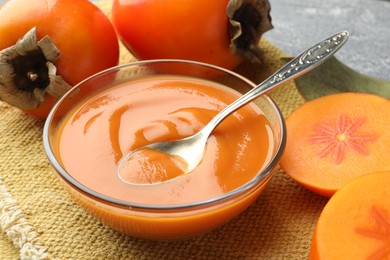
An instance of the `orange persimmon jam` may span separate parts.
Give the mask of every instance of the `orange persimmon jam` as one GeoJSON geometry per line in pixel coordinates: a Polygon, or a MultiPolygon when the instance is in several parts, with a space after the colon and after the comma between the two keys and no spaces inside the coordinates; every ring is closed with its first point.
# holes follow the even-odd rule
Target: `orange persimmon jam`
{"type": "Polygon", "coordinates": [[[166,183],[145,187],[132,187],[118,178],[118,164],[121,158],[130,151],[152,142],[179,139],[196,133],[219,111],[237,98],[239,95],[214,83],[186,78],[171,78],[159,76],[134,81],[99,92],[71,111],[64,121],[61,129],[58,148],[61,161],[67,171],[80,182],[93,190],[114,198],[145,204],[180,204],[209,199],[230,191],[244,184],[254,177],[266,163],[272,149],[271,132],[266,119],[261,110],[253,105],[244,107],[229,117],[217,127],[208,141],[204,158],[198,167],[191,173],[166,183]]]}
{"type": "MultiPolygon", "coordinates": [[[[238,110],[227,118],[214,130],[207,143],[204,156],[200,164],[191,172],[164,182],[164,178],[177,168],[177,164],[160,154],[152,155],[153,164],[148,166],[148,161],[142,161],[141,166],[133,165],[135,171],[145,170],[147,178],[157,184],[136,186],[124,182],[118,175],[118,166],[122,158],[131,151],[150,143],[184,138],[199,131],[221,110],[239,97],[240,93],[216,82],[191,77],[155,75],[140,78],[96,91],[73,107],[60,121],[53,152],[62,168],[79,183],[90,190],[114,200],[124,201],[138,205],[152,206],[151,213],[143,209],[138,212],[132,210],[138,207],[119,207],[95,198],[88,193],[76,191],[68,186],[68,190],[81,205],[100,220],[115,229],[137,237],[157,239],[174,239],[187,237],[208,231],[228,221],[253,203],[270,178],[266,178],[262,184],[248,188],[245,195],[239,195],[233,200],[223,200],[224,208],[214,204],[207,208],[190,208],[191,213],[155,209],[159,207],[179,207],[190,204],[200,204],[235,190],[248,183],[273,161],[277,149],[272,126],[259,106],[252,103],[238,110]]],[[[273,167],[266,171],[273,171],[273,167]]]]}

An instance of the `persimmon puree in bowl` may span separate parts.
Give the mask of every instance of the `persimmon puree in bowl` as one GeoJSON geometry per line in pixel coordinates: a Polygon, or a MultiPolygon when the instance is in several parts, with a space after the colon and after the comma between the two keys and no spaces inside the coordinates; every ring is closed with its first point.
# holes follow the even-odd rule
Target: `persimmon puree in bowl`
{"type": "MultiPolygon", "coordinates": [[[[283,151],[285,143],[285,131],[283,117],[275,104],[268,96],[264,96],[237,111],[220,124],[211,135],[207,143],[204,158],[195,170],[171,180],[140,186],[130,185],[118,177],[118,164],[127,153],[152,142],[182,138],[196,133],[216,114],[256,84],[233,72],[207,64],[181,60],[153,60],[136,62],[112,68],[91,77],[77,85],[58,102],[49,115],[44,128],[44,147],[49,160],[74,199],[97,219],[116,230],[139,238],[165,240],[188,238],[214,229],[234,218],[254,202],[271,178],[283,151]]],[[[137,172],[141,169],[158,181],[161,176],[172,174],[175,168],[162,157],[152,159],[154,163],[137,166],[137,172]]]]}

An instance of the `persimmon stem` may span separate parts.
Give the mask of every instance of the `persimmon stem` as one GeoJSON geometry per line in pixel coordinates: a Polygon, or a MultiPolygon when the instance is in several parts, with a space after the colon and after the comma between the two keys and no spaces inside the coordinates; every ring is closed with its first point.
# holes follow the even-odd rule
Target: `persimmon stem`
{"type": "Polygon", "coordinates": [[[261,62],[261,50],[258,44],[263,33],[273,28],[270,13],[270,4],[268,0],[243,0],[239,1],[235,0],[229,0],[226,11],[229,18],[229,31],[231,44],[230,45],[232,52],[253,62],[261,62]]]}
{"type": "Polygon", "coordinates": [[[30,72],[27,73],[27,77],[33,82],[37,80],[39,76],[37,75],[39,74],[30,71],[30,72]]]}
{"type": "Polygon", "coordinates": [[[71,88],[69,84],[63,80],[61,76],[57,75],[56,62],[59,57],[60,52],[47,34],[38,42],[35,27],[33,27],[13,45],[0,51],[0,98],[1,100],[19,108],[29,110],[37,108],[44,99],[46,93],[54,97],[59,98],[71,88]]]}

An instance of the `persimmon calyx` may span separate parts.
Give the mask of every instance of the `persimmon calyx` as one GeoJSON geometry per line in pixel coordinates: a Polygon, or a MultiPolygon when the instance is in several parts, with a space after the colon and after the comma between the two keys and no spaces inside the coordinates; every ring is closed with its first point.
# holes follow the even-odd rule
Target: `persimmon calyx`
{"type": "Polygon", "coordinates": [[[229,32],[231,39],[230,47],[233,53],[253,62],[261,62],[261,51],[258,45],[261,35],[273,28],[271,21],[270,11],[271,7],[268,0],[230,0],[227,7],[226,11],[229,18],[229,32]]]}
{"type": "Polygon", "coordinates": [[[0,51],[0,100],[4,101],[12,105],[21,109],[32,109],[36,108],[44,101],[46,93],[58,98],[65,94],[71,87],[70,85],[63,80],[61,76],[56,75],[57,70],[55,64],[61,53],[48,36],[43,37],[41,40],[37,41],[36,29],[35,27],[30,30],[12,46],[0,51]]]}

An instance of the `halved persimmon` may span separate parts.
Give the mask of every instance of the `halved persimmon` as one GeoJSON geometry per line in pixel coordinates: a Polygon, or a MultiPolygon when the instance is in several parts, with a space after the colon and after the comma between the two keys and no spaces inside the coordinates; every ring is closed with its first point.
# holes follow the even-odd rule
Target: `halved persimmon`
{"type": "Polygon", "coordinates": [[[326,96],[307,102],[295,110],[286,118],[287,134],[287,140],[286,149],[280,164],[284,171],[300,184],[314,192],[330,198],[339,188],[357,176],[372,172],[390,170],[390,126],[389,122],[390,116],[390,101],[381,97],[369,94],[357,93],[341,93],[326,96]]]}
{"type": "Polygon", "coordinates": [[[310,256],[311,260],[330,259],[390,259],[390,190],[388,186],[390,182],[390,171],[368,174],[359,177],[349,182],[333,195],[325,207],[322,212],[317,223],[312,241],[310,256]]]}

